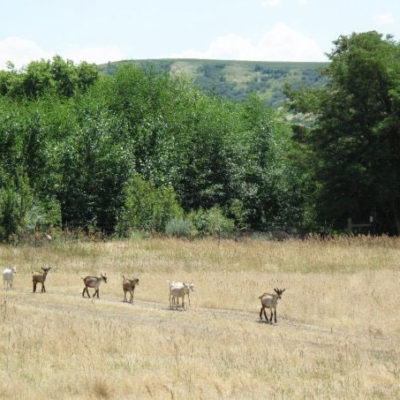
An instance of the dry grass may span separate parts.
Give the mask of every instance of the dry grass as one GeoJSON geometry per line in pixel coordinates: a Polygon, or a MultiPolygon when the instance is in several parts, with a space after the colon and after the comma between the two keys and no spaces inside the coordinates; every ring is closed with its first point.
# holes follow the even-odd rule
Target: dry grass
{"type": "Polygon", "coordinates": [[[0,296],[0,399],[23,399],[125,399],[138,398],[171,399],[192,398],[196,399],[321,398],[325,399],[400,398],[400,319],[397,312],[400,302],[399,280],[400,240],[363,238],[328,242],[308,241],[269,242],[257,239],[240,242],[203,240],[192,242],[162,239],[97,243],[57,243],[44,247],[0,247],[0,259],[3,266],[18,265],[14,289],[0,296]],[[193,307],[185,313],[168,310],[168,280],[194,281],[197,287],[191,298],[193,307]],[[259,295],[277,286],[287,289],[278,307],[278,325],[272,326],[258,322],[259,295]],[[109,282],[100,286],[100,300],[81,299],[83,275],[107,272],[109,282]],[[53,267],[46,280],[47,294],[31,294],[31,272],[44,264],[53,267]],[[133,306],[122,302],[121,274],[139,277],[140,283],[135,292],[136,302],[133,306]]]}

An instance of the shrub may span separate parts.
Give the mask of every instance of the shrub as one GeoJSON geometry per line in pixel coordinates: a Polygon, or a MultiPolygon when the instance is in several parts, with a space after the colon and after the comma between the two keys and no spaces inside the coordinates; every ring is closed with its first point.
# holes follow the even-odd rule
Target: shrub
{"type": "Polygon", "coordinates": [[[204,236],[208,235],[213,236],[228,236],[233,233],[234,229],[234,221],[231,219],[226,217],[219,206],[215,206],[207,210],[201,208],[196,211],[189,212],[188,218],[193,224],[198,232],[200,236],[204,236]]]}
{"type": "Polygon", "coordinates": [[[229,208],[229,214],[233,217],[234,221],[236,227],[239,232],[244,231],[248,229],[247,219],[249,214],[249,211],[244,208],[244,205],[242,201],[238,199],[234,199],[231,204],[229,208]]]}
{"type": "Polygon", "coordinates": [[[193,223],[190,221],[179,218],[174,218],[167,223],[165,230],[166,234],[169,236],[181,237],[190,238],[192,237],[192,233],[194,229],[193,223]]]}
{"type": "Polygon", "coordinates": [[[163,232],[167,222],[174,218],[178,218],[183,215],[183,211],[177,201],[174,189],[168,185],[157,187],[152,183],[144,180],[138,175],[134,175],[127,183],[124,190],[125,198],[125,204],[118,218],[118,222],[115,231],[121,236],[127,236],[131,230],[145,230],[163,232]]]}
{"type": "Polygon", "coordinates": [[[61,224],[61,207],[59,202],[54,199],[50,199],[45,202],[34,199],[31,208],[26,212],[24,224],[24,229],[25,233],[32,233],[37,231],[44,232],[51,230],[54,227],[59,227],[61,224]]]}
{"type": "Polygon", "coordinates": [[[22,220],[25,210],[21,207],[22,201],[21,197],[13,188],[6,189],[0,189],[0,240],[7,240],[9,236],[15,234],[19,231],[22,224],[22,220]]]}

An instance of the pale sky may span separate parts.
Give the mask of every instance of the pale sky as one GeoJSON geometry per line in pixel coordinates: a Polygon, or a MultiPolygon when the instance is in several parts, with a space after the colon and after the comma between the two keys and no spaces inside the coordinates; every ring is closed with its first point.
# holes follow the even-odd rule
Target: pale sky
{"type": "Polygon", "coordinates": [[[100,63],[125,59],[195,58],[273,61],[327,61],[325,54],[332,49],[332,41],[342,35],[373,30],[386,34],[391,33],[396,40],[400,41],[400,0],[200,0],[0,0],[0,68],[4,68],[7,61],[11,61],[19,68],[33,60],[47,59],[57,54],[77,62],[84,61],[100,63]]]}

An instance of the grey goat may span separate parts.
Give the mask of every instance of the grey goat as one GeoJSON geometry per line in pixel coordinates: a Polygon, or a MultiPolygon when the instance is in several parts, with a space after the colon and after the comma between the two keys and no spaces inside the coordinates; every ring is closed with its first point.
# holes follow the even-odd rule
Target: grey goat
{"type": "Polygon", "coordinates": [[[265,293],[258,297],[261,301],[260,318],[262,321],[262,312],[264,312],[264,315],[267,322],[268,322],[268,320],[272,325],[272,316],[274,316],[274,322],[277,323],[276,310],[278,299],[281,299],[281,297],[285,289],[282,289],[274,288],[275,294],[265,293]],[[266,312],[266,308],[270,309],[271,311],[270,319],[269,321],[267,316],[266,312]]]}
{"type": "Polygon", "coordinates": [[[88,288],[94,288],[95,290],[93,295],[93,299],[96,295],[97,293],[97,298],[99,298],[99,289],[100,283],[104,281],[106,283],[107,283],[107,279],[106,274],[100,274],[100,277],[92,276],[88,276],[84,278],[82,278],[84,282],[84,288],[82,293],[82,297],[84,297],[86,291],[88,297],[90,298],[90,296],[88,288]]]}

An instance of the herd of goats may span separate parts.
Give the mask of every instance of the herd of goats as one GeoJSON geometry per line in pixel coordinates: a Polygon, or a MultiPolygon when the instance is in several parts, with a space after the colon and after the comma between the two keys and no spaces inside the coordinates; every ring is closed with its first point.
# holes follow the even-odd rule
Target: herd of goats
{"type": "MultiPolygon", "coordinates": [[[[169,300],[170,308],[178,309],[180,307],[186,311],[185,298],[187,295],[190,307],[190,292],[194,290],[194,284],[182,282],[169,282],[169,300]],[[180,304],[178,299],[182,299],[180,304]]],[[[264,314],[266,321],[272,324],[272,317],[277,324],[276,310],[278,299],[280,299],[285,289],[274,288],[274,293],[263,293],[259,298],[261,302],[260,317],[262,321],[262,314],[264,314]],[[270,318],[267,317],[266,309],[270,309],[270,318]]],[[[90,299],[89,288],[94,289],[93,297],[99,298],[99,287],[102,282],[108,283],[106,275],[101,273],[99,277],[93,276],[87,276],[83,278],[84,286],[82,297],[85,297],[85,292],[90,299]]],[[[135,287],[139,284],[139,279],[129,279],[122,275],[122,287],[124,294],[124,302],[133,303],[135,287]],[[127,299],[127,292],[130,296],[129,302],[127,299]]],[[[33,272],[32,276],[33,290],[34,294],[38,283],[41,283],[41,293],[46,292],[45,283],[47,275],[51,268],[42,267],[42,272],[33,272]]],[[[3,281],[5,290],[11,289],[13,284],[14,277],[17,271],[16,267],[3,269],[3,281]]]]}

